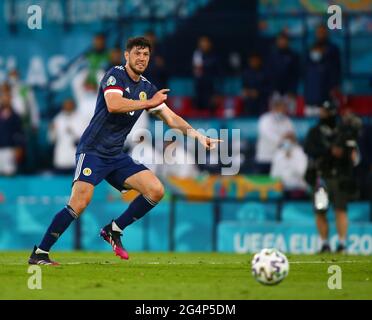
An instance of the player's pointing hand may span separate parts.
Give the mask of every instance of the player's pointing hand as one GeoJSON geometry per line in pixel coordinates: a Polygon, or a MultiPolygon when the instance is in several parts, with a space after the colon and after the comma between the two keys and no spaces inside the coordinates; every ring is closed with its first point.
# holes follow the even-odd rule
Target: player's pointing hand
{"type": "Polygon", "coordinates": [[[200,143],[208,150],[212,150],[215,149],[217,144],[223,142],[223,140],[210,138],[205,136],[201,136],[199,139],[200,143]]]}
{"type": "Polygon", "coordinates": [[[149,101],[150,108],[151,107],[156,107],[163,103],[163,102],[167,100],[167,93],[171,90],[169,89],[160,89],[149,101]]]}

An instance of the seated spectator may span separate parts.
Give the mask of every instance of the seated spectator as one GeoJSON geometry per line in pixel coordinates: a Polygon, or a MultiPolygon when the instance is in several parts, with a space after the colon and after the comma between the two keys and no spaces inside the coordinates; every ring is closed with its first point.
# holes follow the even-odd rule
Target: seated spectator
{"type": "Polygon", "coordinates": [[[255,158],[256,162],[256,172],[262,174],[269,174],[272,160],[277,149],[284,138],[289,133],[294,131],[294,127],[292,122],[286,114],[287,110],[287,106],[284,99],[279,96],[273,96],[270,103],[270,111],[261,116],[258,121],[258,136],[256,148],[256,154],[255,158]]]}
{"type": "Polygon", "coordinates": [[[242,115],[249,116],[258,116],[262,114],[267,111],[267,106],[270,89],[269,85],[270,83],[269,77],[267,72],[263,66],[263,63],[261,55],[257,53],[254,53],[249,56],[248,61],[248,66],[243,73],[242,79],[243,85],[243,90],[242,95],[244,104],[243,108],[242,115]]]}
{"type": "Polygon", "coordinates": [[[218,60],[217,56],[213,50],[213,46],[212,42],[209,37],[203,36],[198,39],[198,46],[194,53],[192,62],[194,78],[195,90],[195,103],[196,107],[202,110],[208,110],[213,113],[215,105],[215,91],[214,80],[216,76],[218,69],[218,60]]]}
{"type": "Polygon", "coordinates": [[[22,157],[24,144],[24,135],[21,122],[21,118],[13,111],[11,103],[12,99],[10,94],[6,92],[0,92],[0,175],[4,175],[9,176],[14,175],[17,171],[17,167],[22,157]]]}
{"type": "Polygon", "coordinates": [[[269,69],[269,73],[271,77],[271,87],[273,91],[282,95],[288,99],[289,114],[296,114],[296,105],[297,103],[296,98],[299,74],[299,59],[298,55],[289,45],[288,34],[282,32],[277,35],[275,45],[269,55],[267,63],[269,69]]]}
{"type": "Polygon", "coordinates": [[[85,128],[79,113],[75,109],[75,105],[73,100],[69,99],[63,102],[63,107],[59,114],[56,115],[51,124],[49,130],[49,140],[55,144],[53,160],[54,167],[57,173],[64,174],[69,174],[73,173],[76,164],[75,159],[76,148],[80,138],[85,128]]]}
{"type": "Polygon", "coordinates": [[[276,178],[280,178],[283,184],[286,196],[292,199],[304,197],[306,195],[307,185],[304,178],[306,172],[308,159],[302,147],[297,142],[293,131],[285,136],[274,155],[271,167],[270,176],[276,178]]]}

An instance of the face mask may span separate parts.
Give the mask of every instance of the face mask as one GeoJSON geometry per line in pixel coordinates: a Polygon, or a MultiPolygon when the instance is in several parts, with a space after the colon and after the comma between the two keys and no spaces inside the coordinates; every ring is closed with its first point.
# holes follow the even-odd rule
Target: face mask
{"type": "Polygon", "coordinates": [[[292,141],[287,139],[285,139],[282,143],[281,147],[284,151],[288,151],[292,150],[292,149],[294,145],[292,141]]]}
{"type": "Polygon", "coordinates": [[[276,121],[281,121],[286,118],[285,117],[285,116],[282,112],[274,111],[274,113],[276,121]]]}
{"type": "Polygon", "coordinates": [[[9,80],[9,84],[12,85],[16,85],[18,81],[17,77],[10,77],[9,80]]]}
{"type": "Polygon", "coordinates": [[[310,53],[310,59],[314,62],[318,62],[320,61],[322,57],[322,53],[316,50],[312,50],[310,53]]]}

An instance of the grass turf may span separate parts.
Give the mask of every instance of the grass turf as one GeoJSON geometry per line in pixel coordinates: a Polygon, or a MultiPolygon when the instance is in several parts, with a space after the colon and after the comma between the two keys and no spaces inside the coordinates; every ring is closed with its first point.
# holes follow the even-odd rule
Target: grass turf
{"type": "Polygon", "coordinates": [[[56,267],[42,266],[42,290],[30,290],[27,286],[28,278],[32,275],[27,273],[28,267],[26,263],[30,252],[0,252],[0,299],[133,299],[137,300],[156,299],[201,299],[214,300],[225,299],[229,300],[262,299],[372,299],[372,257],[364,256],[322,255],[288,255],[290,266],[289,276],[277,286],[264,286],[254,280],[250,272],[250,262],[252,255],[223,254],[219,253],[132,253],[129,261],[121,261],[111,253],[79,252],[54,252],[51,257],[62,264],[56,267]],[[342,290],[330,290],[327,285],[328,279],[331,275],[327,272],[330,265],[339,265],[342,269],[342,290]]]}

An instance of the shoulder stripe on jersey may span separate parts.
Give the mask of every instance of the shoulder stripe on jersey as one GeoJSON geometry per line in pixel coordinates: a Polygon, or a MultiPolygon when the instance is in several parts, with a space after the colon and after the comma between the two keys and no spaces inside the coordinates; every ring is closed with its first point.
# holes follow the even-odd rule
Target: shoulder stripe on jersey
{"type": "Polygon", "coordinates": [[[151,84],[151,82],[147,79],[141,75],[140,77],[142,80],[147,82],[151,84]]]}
{"type": "Polygon", "coordinates": [[[119,90],[123,92],[124,92],[124,89],[122,87],[118,86],[108,86],[102,91],[106,92],[107,90],[116,89],[114,90],[119,90]]]}
{"type": "Polygon", "coordinates": [[[106,90],[104,93],[104,96],[106,96],[106,94],[111,93],[117,93],[122,95],[123,93],[123,91],[118,89],[108,89],[110,90],[106,90]]]}

